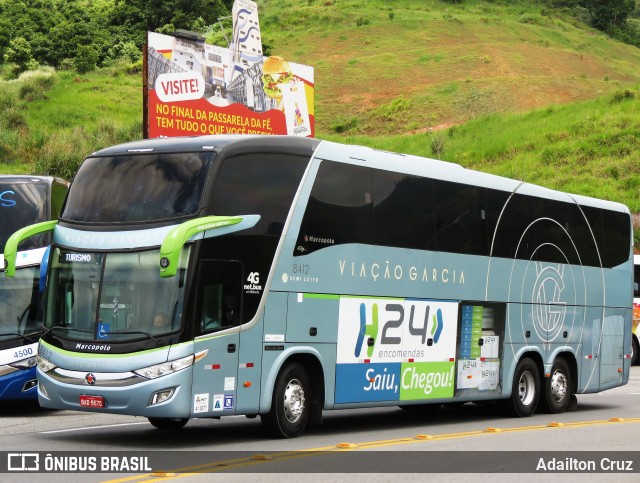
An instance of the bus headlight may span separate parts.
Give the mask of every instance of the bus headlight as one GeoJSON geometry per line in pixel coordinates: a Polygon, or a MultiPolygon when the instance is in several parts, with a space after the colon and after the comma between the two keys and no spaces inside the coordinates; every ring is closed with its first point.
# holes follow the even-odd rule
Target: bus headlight
{"type": "Polygon", "coordinates": [[[133,372],[148,379],[153,379],[173,373],[184,369],[192,365],[194,360],[193,354],[180,359],[135,370],[133,372]]]}
{"type": "Polygon", "coordinates": [[[56,368],[57,366],[45,358],[40,355],[37,355],[37,365],[40,370],[45,373],[50,371],[56,368]]]}
{"type": "Polygon", "coordinates": [[[11,366],[18,369],[29,369],[35,366],[36,364],[36,358],[35,356],[17,362],[9,364],[11,366]]]}

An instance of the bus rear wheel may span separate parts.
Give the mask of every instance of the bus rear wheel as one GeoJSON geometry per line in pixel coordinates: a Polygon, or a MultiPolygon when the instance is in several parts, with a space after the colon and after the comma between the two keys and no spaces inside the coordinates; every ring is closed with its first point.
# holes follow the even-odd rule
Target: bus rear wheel
{"type": "Polygon", "coordinates": [[[502,408],[509,414],[515,417],[526,417],[530,416],[535,412],[540,396],[540,379],[538,367],[532,359],[528,358],[523,358],[518,363],[515,370],[513,380],[511,398],[502,401],[502,408]]]}
{"type": "Polygon", "coordinates": [[[311,399],[309,378],[303,367],[298,363],[293,362],[284,366],[278,376],[274,389],[270,412],[261,416],[262,424],[272,436],[282,438],[291,438],[300,435],[305,428],[309,419],[309,403],[311,399]]]}
{"type": "Polygon", "coordinates": [[[178,430],[185,426],[189,420],[189,418],[159,418],[149,417],[148,419],[151,424],[158,429],[163,430],[178,430]]]}
{"type": "Polygon", "coordinates": [[[553,364],[550,376],[545,378],[544,391],[544,396],[542,399],[543,409],[547,412],[555,414],[565,412],[569,406],[572,394],[572,381],[569,366],[564,358],[557,358],[553,364]]]}
{"type": "Polygon", "coordinates": [[[638,353],[640,348],[640,344],[638,343],[638,339],[633,335],[632,334],[631,355],[631,361],[630,363],[632,366],[636,364],[638,360],[638,353]]]}

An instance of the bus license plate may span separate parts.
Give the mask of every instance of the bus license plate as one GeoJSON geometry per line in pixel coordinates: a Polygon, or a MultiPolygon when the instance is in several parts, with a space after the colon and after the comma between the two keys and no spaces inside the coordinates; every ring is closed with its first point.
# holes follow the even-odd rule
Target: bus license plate
{"type": "Polygon", "coordinates": [[[105,408],[105,401],[103,396],[99,396],[80,395],[80,407],[97,408],[105,408]]]}

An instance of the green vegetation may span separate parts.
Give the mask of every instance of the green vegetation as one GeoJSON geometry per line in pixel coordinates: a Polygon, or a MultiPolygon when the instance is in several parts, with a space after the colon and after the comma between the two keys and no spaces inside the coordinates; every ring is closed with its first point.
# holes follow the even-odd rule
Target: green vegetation
{"type": "Polygon", "coordinates": [[[74,67],[79,72],[87,72],[99,66],[109,65],[121,58],[138,59],[148,31],[161,30],[168,34],[178,28],[204,31],[220,17],[227,16],[234,0],[0,0],[0,59],[6,63],[4,77],[15,77],[25,70],[31,70],[41,64],[60,68],[74,67]]]}
{"type": "Polygon", "coordinates": [[[330,140],[367,145],[376,148],[437,158],[461,164],[465,167],[525,181],[573,193],[624,202],[635,212],[640,212],[640,165],[637,160],[640,149],[640,89],[625,90],[593,100],[540,109],[521,114],[487,115],[448,129],[417,134],[375,138],[358,136],[352,137],[329,136],[330,140]]]}
{"type": "MultiPolygon", "coordinates": [[[[623,202],[640,213],[640,10],[633,0],[605,2],[565,0],[258,0],[264,50],[315,67],[315,136],[447,160],[463,166],[571,192],[623,202]]],[[[146,29],[169,33],[179,27],[203,33],[209,41],[223,45],[230,32],[230,21],[216,22],[218,16],[228,15],[232,0],[93,0],[0,0],[0,90],[0,173],[48,173],[72,178],[79,162],[91,151],[112,144],[142,137],[142,79],[141,48],[146,29]]]]}
{"type": "Polygon", "coordinates": [[[4,114],[0,119],[0,173],[25,174],[54,174],[71,180],[79,164],[86,155],[101,147],[142,137],[142,121],[141,72],[127,74],[127,64],[82,75],[78,75],[68,71],[58,72],[49,67],[23,73],[18,80],[0,82],[0,109],[4,114]]]}

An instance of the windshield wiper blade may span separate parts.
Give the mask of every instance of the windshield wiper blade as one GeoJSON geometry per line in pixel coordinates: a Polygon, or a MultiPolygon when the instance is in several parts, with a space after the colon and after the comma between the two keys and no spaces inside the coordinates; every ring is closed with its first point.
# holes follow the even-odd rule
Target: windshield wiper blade
{"type": "Polygon", "coordinates": [[[7,336],[16,336],[31,343],[35,342],[32,337],[31,337],[27,335],[14,332],[8,332],[6,333],[0,333],[0,337],[7,336]]]}
{"type": "Polygon", "coordinates": [[[125,335],[142,334],[156,342],[157,345],[161,345],[162,343],[160,340],[148,332],[144,331],[110,331],[106,334],[111,335],[125,335]]]}
{"type": "MultiPolygon", "coordinates": [[[[155,337],[151,334],[145,331],[111,331],[106,334],[111,335],[126,335],[141,334],[150,339],[154,341],[157,345],[161,345],[162,343],[159,339],[155,337]]],[[[46,328],[43,326],[41,326],[44,331],[41,336],[42,337],[53,331],[58,330],[73,331],[82,333],[93,334],[93,331],[76,329],[72,327],[62,326],[55,326],[50,328],[46,328]]]]}
{"type": "Polygon", "coordinates": [[[55,326],[48,328],[47,328],[43,326],[40,327],[44,330],[40,337],[43,337],[49,333],[57,330],[74,331],[82,333],[87,333],[92,334],[93,332],[94,331],[82,330],[71,327],[65,326],[55,326]]]}

